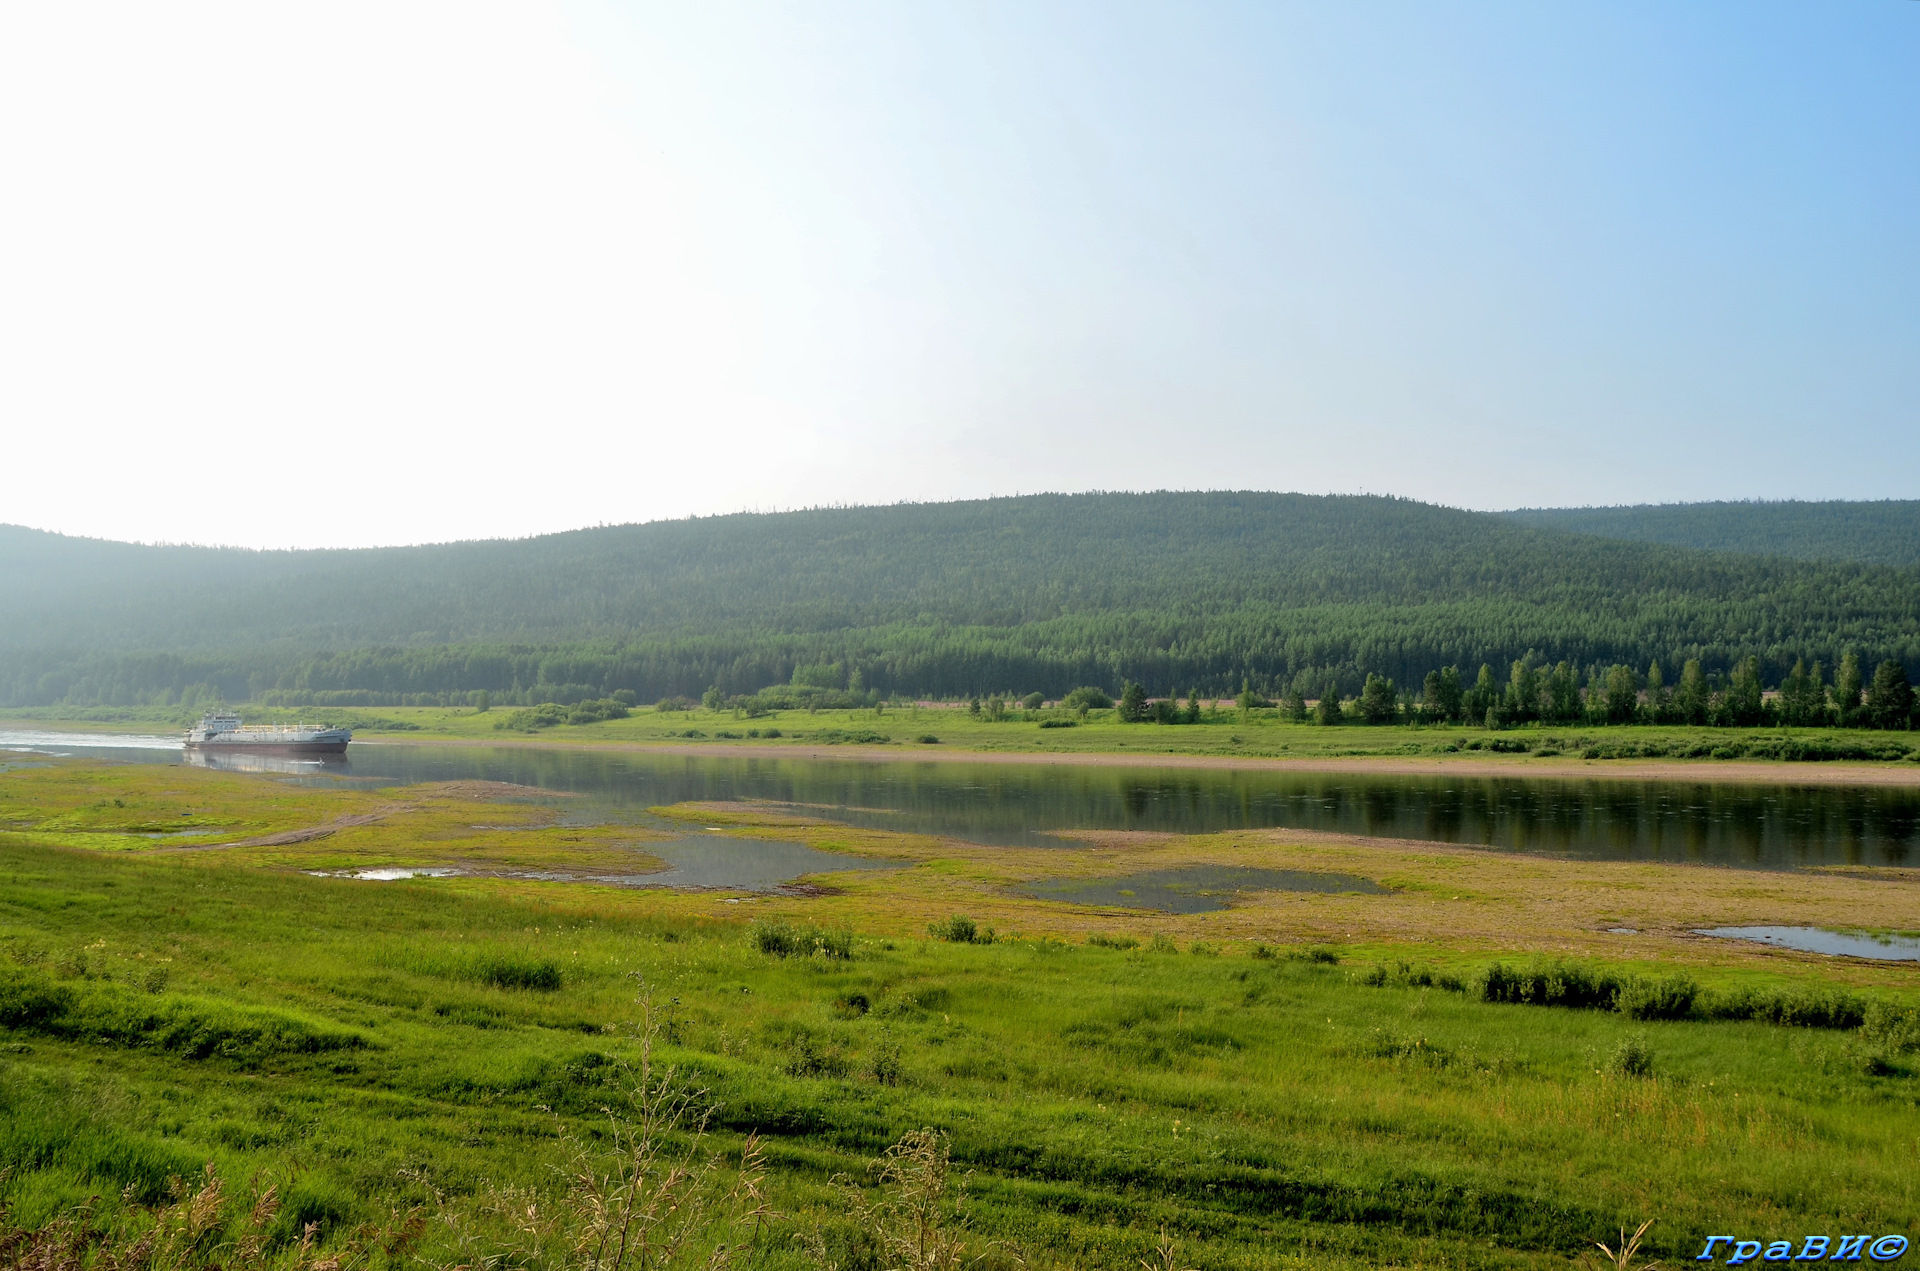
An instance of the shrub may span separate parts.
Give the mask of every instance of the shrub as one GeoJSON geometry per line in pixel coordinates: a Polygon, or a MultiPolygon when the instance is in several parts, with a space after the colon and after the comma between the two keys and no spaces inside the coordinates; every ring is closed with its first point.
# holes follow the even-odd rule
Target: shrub
{"type": "Polygon", "coordinates": [[[1130,950],[1138,947],[1140,943],[1135,937],[1102,933],[1091,933],[1086,938],[1086,944],[1090,946],[1118,950],[1130,950]]]}
{"type": "Polygon", "coordinates": [[[927,745],[938,744],[940,739],[935,735],[929,733],[917,735],[913,740],[918,744],[923,744],[927,745]]]}
{"type": "Polygon", "coordinates": [[[809,1033],[798,1033],[790,1042],[783,1068],[786,1075],[794,1077],[808,1077],[843,1078],[851,1073],[851,1064],[845,1056],[835,1049],[821,1046],[809,1033]]]}
{"type": "Polygon", "coordinates": [[[756,923],[751,929],[751,938],[759,952],[775,957],[818,956],[829,959],[847,960],[851,958],[851,933],[830,933],[814,926],[801,926],[782,919],[756,923]]]}
{"type": "Polygon", "coordinates": [[[946,920],[929,925],[928,932],[934,938],[945,942],[987,945],[994,944],[996,937],[992,927],[979,928],[972,919],[961,915],[955,915],[946,920]]]}
{"type": "Polygon", "coordinates": [[[1147,952],[1158,953],[1179,953],[1178,944],[1165,932],[1155,934],[1146,946],[1147,952]]]}
{"type": "Polygon", "coordinates": [[[1920,1052],[1920,1008],[1876,1002],[1868,1007],[1860,1031],[1863,1039],[1889,1053],[1900,1054],[1920,1052]]]}
{"type": "Polygon", "coordinates": [[[1077,726],[1077,721],[1070,719],[1055,719],[1042,720],[1037,727],[1044,729],[1051,729],[1072,728],[1077,726]]]}
{"type": "Polygon", "coordinates": [[[1495,963],[1487,969],[1480,983],[1482,1001],[1557,1006],[1594,1009],[1613,1009],[1621,983],[1620,979],[1604,969],[1562,960],[1537,960],[1524,968],[1512,968],[1503,963],[1495,963]]]}
{"type": "Polygon", "coordinates": [[[1068,693],[1062,700],[1062,706],[1070,710],[1111,708],[1114,704],[1114,699],[1102,689],[1092,686],[1083,686],[1068,693]]]}
{"type": "Polygon", "coordinates": [[[1649,1077],[1653,1075],[1653,1054],[1644,1036],[1636,1034],[1622,1040],[1609,1058],[1608,1069],[1618,1075],[1634,1077],[1649,1077]]]}
{"type": "Polygon", "coordinates": [[[1374,965],[1356,976],[1357,982],[1370,987],[1437,987],[1450,991],[1463,991],[1467,985],[1456,975],[1439,971],[1426,964],[1399,960],[1374,965]]]}
{"type": "Polygon", "coordinates": [[[1645,977],[1632,977],[1621,984],[1616,995],[1615,1009],[1631,1018],[1645,1020],[1679,1020],[1690,1015],[1700,991],[1698,985],[1685,976],[1670,976],[1656,980],[1645,977]]]}
{"type": "Polygon", "coordinates": [[[1783,990],[1760,990],[1744,988],[1709,995],[1703,1010],[1710,1019],[1753,1020],[1784,1026],[1835,1029],[1856,1029],[1867,1021],[1868,1005],[1863,999],[1839,989],[1803,987],[1783,990]]]}

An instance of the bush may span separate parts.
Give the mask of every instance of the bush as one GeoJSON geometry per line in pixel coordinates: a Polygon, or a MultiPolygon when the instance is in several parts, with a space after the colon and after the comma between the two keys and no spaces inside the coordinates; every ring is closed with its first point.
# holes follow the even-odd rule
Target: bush
{"type": "Polygon", "coordinates": [[[561,724],[581,725],[628,717],[630,712],[627,704],[613,698],[583,701],[570,707],[551,702],[515,711],[495,723],[495,729],[527,731],[557,726],[561,724]]]}
{"type": "Polygon", "coordinates": [[[1077,721],[1070,719],[1048,719],[1040,722],[1038,727],[1042,729],[1053,729],[1072,728],[1077,726],[1077,721]]]}
{"type": "Polygon", "coordinates": [[[995,942],[995,933],[992,927],[979,928],[971,918],[955,915],[946,920],[930,924],[928,930],[932,937],[945,942],[989,945],[995,942]]]}
{"type": "Polygon", "coordinates": [[[1876,1002],[1869,1006],[1860,1029],[1863,1039],[1888,1053],[1901,1054],[1920,1052],[1920,1008],[1876,1002]]]}
{"type": "Polygon", "coordinates": [[[1671,976],[1656,980],[1644,977],[1633,977],[1622,983],[1616,995],[1615,1009],[1631,1018],[1643,1020],[1677,1020],[1690,1016],[1700,989],[1692,980],[1683,976],[1671,976]]]}
{"type": "Polygon", "coordinates": [[[1706,1000],[1703,1013],[1711,1019],[1752,1020],[1784,1026],[1846,1030],[1861,1027],[1868,1019],[1868,1005],[1863,999],[1839,989],[1803,987],[1783,990],[1760,990],[1744,988],[1712,994],[1706,1000]]]}
{"type": "Polygon", "coordinates": [[[789,1045],[783,1069],[786,1075],[794,1077],[846,1078],[853,1068],[847,1058],[836,1049],[821,1046],[810,1034],[800,1033],[795,1036],[789,1045]]]}
{"type": "MultiPolygon", "coordinates": [[[[1355,977],[1358,983],[1371,987],[1437,987],[1450,991],[1462,991],[1467,987],[1459,976],[1437,970],[1426,964],[1399,960],[1374,965],[1355,977]]],[[[1310,956],[1322,950],[1313,950],[1301,956],[1315,961],[1323,960],[1310,956]]]]}
{"type": "Polygon", "coordinates": [[[1604,969],[1561,960],[1537,960],[1525,968],[1512,968],[1503,963],[1495,963],[1487,969],[1480,983],[1482,1001],[1557,1006],[1608,1010],[1613,1009],[1621,983],[1620,979],[1604,969]]]}
{"type": "Polygon", "coordinates": [[[1644,1036],[1636,1034],[1622,1040],[1610,1057],[1608,1063],[1608,1069],[1618,1075],[1634,1077],[1651,1077],[1653,1073],[1653,1054],[1644,1036]]]}
{"type": "Polygon", "coordinates": [[[1107,709],[1113,707],[1114,703],[1112,696],[1100,688],[1092,686],[1083,686],[1068,693],[1062,700],[1062,706],[1070,710],[1093,709],[1107,709]]]}
{"type": "Polygon", "coordinates": [[[939,744],[940,739],[935,735],[929,733],[917,735],[913,740],[918,744],[924,744],[926,745],[939,744]]]}
{"type": "Polygon", "coordinates": [[[822,957],[828,959],[849,960],[851,956],[851,933],[830,933],[814,926],[802,926],[781,919],[753,924],[750,938],[761,953],[777,957],[822,957]]]}
{"type": "Polygon", "coordinates": [[[1139,941],[1134,937],[1123,935],[1114,935],[1103,933],[1091,933],[1086,938],[1086,944],[1093,947],[1120,950],[1129,950],[1139,947],[1139,941]]]}
{"type": "Polygon", "coordinates": [[[1177,943],[1165,932],[1155,934],[1146,946],[1147,952],[1171,954],[1179,952],[1177,943]]]}

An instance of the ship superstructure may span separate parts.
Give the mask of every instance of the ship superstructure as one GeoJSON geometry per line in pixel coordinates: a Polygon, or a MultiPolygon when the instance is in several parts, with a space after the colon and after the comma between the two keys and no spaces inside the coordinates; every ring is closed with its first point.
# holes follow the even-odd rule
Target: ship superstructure
{"type": "Polygon", "coordinates": [[[189,750],[218,750],[236,753],[314,755],[343,754],[352,736],[350,729],[301,724],[283,725],[244,725],[239,715],[225,712],[209,712],[185,736],[183,744],[189,750]]]}

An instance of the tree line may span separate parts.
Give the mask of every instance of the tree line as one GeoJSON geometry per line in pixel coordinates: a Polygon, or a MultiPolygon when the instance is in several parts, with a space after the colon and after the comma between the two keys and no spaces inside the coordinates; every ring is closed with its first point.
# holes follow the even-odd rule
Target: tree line
{"type": "Polygon", "coordinates": [[[589,530],[525,540],[347,552],[259,553],[101,544],[14,531],[0,541],[0,705],[180,703],[213,698],[349,705],[451,701],[485,690],[503,704],[678,696],[745,695],[792,682],[797,668],[835,666],[881,695],[953,698],[1036,689],[1054,697],[1077,685],[1230,696],[1244,680],[1271,697],[1306,679],[1306,695],[1363,693],[1369,673],[1411,686],[1444,667],[1505,666],[1540,649],[1575,666],[1701,667],[1727,676],[1752,659],[1769,687],[1843,648],[1920,673],[1920,569],[1730,554],[1572,534],[1402,499],[1231,493],[1055,496],[711,518],[589,530]]]}
{"type": "MultiPolygon", "coordinates": [[[[1358,695],[1343,700],[1336,683],[1326,683],[1316,699],[1308,697],[1306,677],[1297,678],[1275,703],[1244,684],[1238,702],[1241,711],[1277,706],[1286,719],[1323,724],[1476,724],[1495,729],[1530,724],[1830,727],[1901,730],[1920,728],[1920,701],[1901,662],[1884,659],[1868,681],[1857,653],[1844,654],[1830,683],[1822,663],[1796,663],[1774,693],[1763,688],[1758,658],[1748,657],[1726,674],[1705,671],[1697,658],[1685,662],[1676,681],[1669,684],[1657,660],[1643,675],[1628,665],[1592,666],[1583,674],[1566,660],[1550,666],[1535,653],[1513,662],[1505,681],[1486,663],[1470,685],[1454,665],[1428,672],[1418,693],[1403,690],[1389,677],[1369,673],[1358,695]]],[[[1124,722],[1199,723],[1203,717],[1198,688],[1191,690],[1184,709],[1176,699],[1150,700],[1143,686],[1130,681],[1123,691],[1118,714],[1124,722]]]]}

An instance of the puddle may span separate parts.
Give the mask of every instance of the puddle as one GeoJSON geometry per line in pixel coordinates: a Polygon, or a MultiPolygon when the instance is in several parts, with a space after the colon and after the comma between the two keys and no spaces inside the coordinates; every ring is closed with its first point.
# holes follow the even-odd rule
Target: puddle
{"type": "Polygon", "coordinates": [[[368,881],[395,881],[419,877],[432,878],[451,877],[466,872],[450,868],[376,868],[349,873],[342,876],[368,881]]]}
{"type": "Polygon", "coordinates": [[[600,872],[393,867],[335,871],[307,871],[315,876],[374,881],[477,876],[556,882],[579,882],[635,888],[723,889],[756,892],[775,891],[806,875],[852,870],[904,868],[911,862],[867,859],[823,852],[795,843],[724,836],[690,835],[678,839],[646,843],[643,851],[666,862],[666,869],[630,874],[600,872]]]}
{"type": "Polygon", "coordinates": [[[1365,878],[1345,874],[1221,866],[1200,866],[1144,872],[1115,878],[1077,878],[1046,880],[1014,889],[1016,893],[1034,898],[1084,904],[1146,909],[1185,914],[1225,909],[1240,894],[1265,891],[1384,895],[1392,893],[1365,878]]]}
{"type": "Polygon", "coordinates": [[[1920,938],[1837,932],[1818,928],[1782,926],[1751,926],[1695,930],[1695,934],[1757,942],[1801,951],[1878,960],[1920,961],[1920,938]]]}

